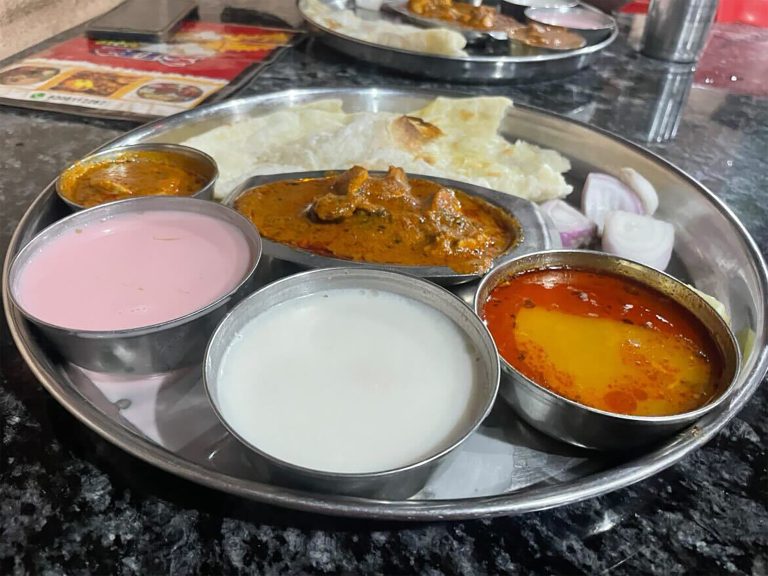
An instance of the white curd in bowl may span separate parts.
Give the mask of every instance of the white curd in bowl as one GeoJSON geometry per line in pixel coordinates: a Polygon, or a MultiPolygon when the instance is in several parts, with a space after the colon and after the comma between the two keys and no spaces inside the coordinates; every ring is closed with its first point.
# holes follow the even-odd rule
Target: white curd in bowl
{"type": "Polygon", "coordinates": [[[466,428],[480,371],[478,353],[459,327],[446,315],[419,301],[390,292],[368,289],[337,288],[283,302],[254,317],[239,331],[223,355],[218,373],[216,394],[223,419],[242,438],[261,451],[284,462],[319,471],[342,473],[369,473],[389,470],[418,462],[451,446],[466,428]]]}

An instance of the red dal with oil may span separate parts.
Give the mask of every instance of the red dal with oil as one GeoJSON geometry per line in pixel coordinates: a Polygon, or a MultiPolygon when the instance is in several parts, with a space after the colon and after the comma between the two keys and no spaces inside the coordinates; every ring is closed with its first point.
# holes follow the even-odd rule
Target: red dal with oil
{"type": "Polygon", "coordinates": [[[620,276],[577,269],[557,268],[526,272],[515,276],[493,290],[484,305],[482,314],[503,358],[530,379],[564,397],[601,410],[629,415],[660,416],[682,413],[701,407],[719,393],[723,364],[719,350],[701,322],[679,303],[648,287],[620,276]]]}

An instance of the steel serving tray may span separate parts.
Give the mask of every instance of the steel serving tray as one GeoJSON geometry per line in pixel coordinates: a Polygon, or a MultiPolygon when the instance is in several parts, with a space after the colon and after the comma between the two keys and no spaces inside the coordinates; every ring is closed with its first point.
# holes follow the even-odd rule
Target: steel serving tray
{"type": "MultiPolygon", "coordinates": [[[[470,43],[466,49],[468,57],[449,57],[395,48],[369,42],[340,33],[310,18],[305,12],[306,0],[300,0],[299,9],[310,27],[325,44],[350,57],[404,73],[447,81],[470,83],[482,83],[542,80],[571,74],[591,64],[618,36],[619,31],[616,26],[605,40],[576,50],[528,55],[510,55],[506,42],[491,39],[486,43],[470,43]]],[[[337,10],[346,7],[347,3],[343,0],[317,0],[337,10]]],[[[387,18],[383,13],[362,10],[366,19],[387,18]]]]}
{"type": "MultiPolygon", "coordinates": [[[[629,165],[641,172],[662,192],[658,216],[676,224],[676,252],[670,272],[718,298],[727,308],[742,349],[743,363],[737,386],[729,401],[682,432],[651,448],[618,456],[602,455],[557,443],[525,426],[503,402],[497,402],[489,418],[446,465],[441,465],[424,490],[406,501],[387,501],[332,496],[287,489],[271,482],[268,472],[243,465],[242,448],[218,423],[204,394],[198,368],[142,379],[90,373],[59,362],[10,302],[8,295],[9,262],[14,254],[44,226],[68,213],[51,184],[39,195],[22,218],[11,241],[3,272],[3,299],[10,330],[23,358],[54,398],[79,419],[109,441],[144,460],[188,480],[257,501],[326,514],[372,518],[429,521],[521,513],[555,507],[603,494],[649,477],[706,443],[742,408],[768,371],[766,303],[768,295],[768,276],[761,252],[734,214],[708,190],[680,170],[649,151],[600,129],[527,107],[513,107],[501,125],[501,134],[559,150],[573,162],[567,179],[578,188],[590,169],[613,171],[629,165]]],[[[215,126],[292,105],[327,98],[340,98],[346,110],[409,112],[422,107],[435,93],[370,88],[293,90],[241,99],[204,107],[140,127],[104,146],[110,147],[139,142],[178,142],[215,126]]],[[[261,283],[296,271],[292,266],[266,257],[259,267],[261,283]]]]}

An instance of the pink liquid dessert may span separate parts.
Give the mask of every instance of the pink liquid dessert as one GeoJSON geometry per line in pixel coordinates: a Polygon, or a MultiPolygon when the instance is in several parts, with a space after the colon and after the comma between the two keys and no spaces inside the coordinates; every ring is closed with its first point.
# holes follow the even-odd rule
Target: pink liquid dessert
{"type": "Polygon", "coordinates": [[[121,330],[147,326],[179,318],[207,306],[230,291],[244,279],[252,261],[249,245],[241,232],[234,226],[217,218],[184,211],[149,211],[121,215],[69,230],[49,240],[30,260],[21,271],[15,293],[20,305],[36,318],[53,325],[78,330],[104,331],[121,330]]]}

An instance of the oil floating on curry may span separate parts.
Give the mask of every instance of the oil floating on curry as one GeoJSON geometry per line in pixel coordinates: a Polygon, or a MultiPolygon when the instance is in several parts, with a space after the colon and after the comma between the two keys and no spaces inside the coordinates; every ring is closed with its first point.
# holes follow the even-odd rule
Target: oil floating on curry
{"type": "Polygon", "coordinates": [[[356,166],[340,175],[273,182],[248,190],[235,201],[235,208],[253,222],[263,236],[273,241],[327,256],[374,263],[425,266],[447,266],[459,273],[479,273],[489,269],[494,259],[521,241],[520,226],[514,218],[499,208],[483,200],[425,179],[408,178],[402,169],[391,167],[385,176],[372,176],[363,168],[356,166]]]}
{"type": "Polygon", "coordinates": [[[700,408],[721,392],[723,358],[707,330],[693,314],[673,300],[635,281],[606,273],[564,268],[530,270],[514,276],[493,290],[484,305],[482,314],[503,358],[529,379],[568,399],[608,412],[640,416],[663,416],[683,413],[700,408]]]}
{"type": "Polygon", "coordinates": [[[118,156],[94,162],[77,163],[63,173],[60,182],[60,192],[68,200],[82,207],[91,207],[107,202],[141,196],[152,195],[191,196],[200,191],[208,182],[209,178],[195,170],[193,162],[181,155],[164,151],[139,150],[123,153],[118,156]]]}

